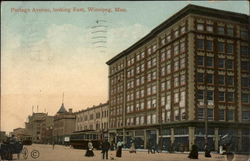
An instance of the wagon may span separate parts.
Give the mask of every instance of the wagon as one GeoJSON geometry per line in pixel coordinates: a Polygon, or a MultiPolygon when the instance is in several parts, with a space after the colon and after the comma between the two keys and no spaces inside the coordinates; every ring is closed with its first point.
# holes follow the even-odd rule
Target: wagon
{"type": "Polygon", "coordinates": [[[18,155],[22,152],[23,146],[21,142],[15,141],[9,141],[11,142],[1,144],[0,147],[0,151],[1,159],[4,160],[12,160],[13,158],[13,154],[18,154],[18,155]]]}

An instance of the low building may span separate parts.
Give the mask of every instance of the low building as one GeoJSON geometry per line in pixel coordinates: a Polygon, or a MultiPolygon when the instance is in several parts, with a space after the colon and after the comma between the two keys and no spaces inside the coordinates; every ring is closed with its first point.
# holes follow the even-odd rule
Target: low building
{"type": "Polygon", "coordinates": [[[63,102],[60,108],[54,117],[53,137],[53,142],[57,144],[67,144],[68,141],[70,136],[75,129],[75,115],[72,111],[72,109],[69,109],[69,111],[66,110],[64,106],[64,104],[63,102]]]}
{"type": "Polygon", "coordinates": [[[105,104],[99,104],[98,106],[94,106],[80,111],[75,113],[76,115],[76,122],[75,131],[92,130],[99,132],[100,132],[102,137],[108,137],[108,103],[103,103],[105,104]]]}

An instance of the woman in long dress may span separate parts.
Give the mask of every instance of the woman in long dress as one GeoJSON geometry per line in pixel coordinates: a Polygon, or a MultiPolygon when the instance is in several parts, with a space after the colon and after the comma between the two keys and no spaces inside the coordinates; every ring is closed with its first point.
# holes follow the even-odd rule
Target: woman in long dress
{"type": "Polygon", "coordinates": [[[93,157],[94,156],[93,149],[93,145],[91,141],[89,141],[88,144],[87,150],[85,154],[85,156],[89,157],[93,157]]]}
{"type": "Polygon", "coordinates": [[[121,157],[122,155],[122,147],[123,143],[120,141],[118,141],[117,146],[116,158],[117,157],[121,157]]]}

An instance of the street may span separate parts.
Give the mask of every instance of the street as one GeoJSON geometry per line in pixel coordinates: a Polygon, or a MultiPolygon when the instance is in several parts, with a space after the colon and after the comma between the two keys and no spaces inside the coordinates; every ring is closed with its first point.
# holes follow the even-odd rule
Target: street
{"type": "MultiPolygon", "coordinates": [[[[30,146],[25,146],[28,150],[28,156],[27,161],[82,161],[86,161],[90,160],[93,161],[97,161],[102,160],[102,154],[100,150],[94,150],[95,157],[84,157],[85,151],[86,150],[72,149],[72,148],[59,145],[55,145],[55,149],[52,149],[52,145],[44,145],[34,144],[30,146]],[[34,149],[35,150],[39,151],[39,157],[35,159],[31,157],[31,153],[34,149]]],[[[188,158],[188,153],[162,153],[148,154],[147,151],[137,151],[137,153],[130,153],[126,150],[123,150],[122,154],[122,158],[119,158],[115,157],[115,151],[109,151],[109,160],[113,160],[110,158],[114,158],[114,160],[127,161],[183,161],[188,160],[188,161],[192,160],[188,158]]],[[[227,160],[225,155],[221,155],[213,153],[212,154],[212,158],[206,158],[204,157],[204,153],[200,153],[198,161],[225,161],[227,160]]],[[[245,155],[235,155],[233,161],[247,161],[249,160],[249,156],[245,155]]],[[[20,160],[25,160],[23,155],[21,153],[20,160]]],[[[17,160],[17,155],[14,155],[12,159],[17,160]]],[[[37,154],[33,152],[33,156],[36,155],[37,157],[37,154]]]]}

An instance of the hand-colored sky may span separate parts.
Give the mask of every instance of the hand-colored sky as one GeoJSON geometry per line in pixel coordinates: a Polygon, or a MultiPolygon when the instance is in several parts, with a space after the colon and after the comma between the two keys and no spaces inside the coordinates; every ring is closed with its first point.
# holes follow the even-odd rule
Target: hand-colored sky
{"type": "MultiPolygon", "coordinates": [[[[14,128],[23,127],[28,115],[32,113],[32,105],[39,106],[39,112],[48,112],[50,116],[55,114],[61,104],[63,91],[65,96],[64,103],[67,108],[72,108],[76,111],[95,105],[106,102],[108,98],[108,67],[105,62],[137,41],[155,27],[175,13],[190,3],[198,5],[242,13],[249,14],[249,3],[246,1],[222,1],[218,2],[210,1],[205,2],[197,1],[186,1],[132,2],[107,2],[51,2],[2,2],[1,9],[1,94],[1,126],[3,131],[10,131],[14,128]],[[53,10],[53,8],[84,8],[86,12],[41,12],[37,13],[31,12],[13,12],[11,8],[20,9],[27,9],[40,8],[53,10]],[[99,12],[88,12],[88,7],[105,8],[113,9],[113,12],[107,13],[99,12]],[[108,32],[98,33],[91,33],[97,31],[92,28],[97,25],[97,20],[105,20],[106,22],[99,21],[98,24],[106,26],[101,29],[108,32]],[[102,45],[94,44],[94,36],[105,36],[102,45]],[[114,12],[117,7],[126,9],[126,12],[114,12]]],[[[37,109],[35,106],[34,110],[36,113],[37,109]]]]}

